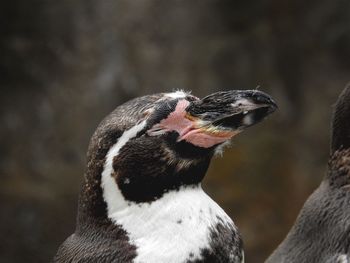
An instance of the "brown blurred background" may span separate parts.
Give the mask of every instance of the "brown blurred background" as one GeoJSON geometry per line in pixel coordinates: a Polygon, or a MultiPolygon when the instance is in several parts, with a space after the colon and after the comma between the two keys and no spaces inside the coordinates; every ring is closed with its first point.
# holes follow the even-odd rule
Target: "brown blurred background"
{"type": "Polygon", "coordinates": [[[350,79],[350,1],[346,0],[267,0],[245,1],[217,0],[158,0],[62,0],[58,1],[38,0],[1,0],[0,5],[0,123],[0,204],[0,262],[49,262],[58,246],[74,229],[78,193],[85,167],[85,154],[90,137],[100,120],[120,103],[140,95],[183,88],[200,97],[218,90],[259,88],[269,93],[277,100],[280,109],[266,121],[234,139],[232,148],[227,150],[223,158],[215,158],[205,181],[205,187],[212,197],[229,213],[241,230],[244,239],[247,262],[262,262],[287,233],[305,199],[319,183],[324,174],[328,155],[331,107],[340,91],[350,79]]]}

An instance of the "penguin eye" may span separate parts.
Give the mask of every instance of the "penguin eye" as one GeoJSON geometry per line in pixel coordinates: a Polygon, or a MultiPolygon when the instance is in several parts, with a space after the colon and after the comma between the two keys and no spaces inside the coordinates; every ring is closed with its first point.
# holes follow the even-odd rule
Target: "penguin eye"
{"type": "Polygon", "coordinates": [[[154,108],[150,108],[146,110],[142,113],[142,119],[140,121],[144,120],[144,119],[148,118],[154,113],[155,109],[154,108]]]}

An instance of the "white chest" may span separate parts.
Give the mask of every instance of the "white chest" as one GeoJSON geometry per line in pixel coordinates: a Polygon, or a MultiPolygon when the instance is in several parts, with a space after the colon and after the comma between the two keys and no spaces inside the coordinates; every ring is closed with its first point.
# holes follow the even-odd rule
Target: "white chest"
{"type": "Polygon", "coordinates": [[[160,199],[149,204],[131,204],[118,211],[109,214],[109,217],[116,223],[122,226],[127,232],[131,242],[137,246],[137,252],[136,263],[161,263],[166,262],[171,263],[184,262],[189,259],[191,254],[193,259],[197,259],[201,257],[201,249],[209,248],[210,236],[210,231],[218,222],[220,217],[227,224],[235,227],[232,221],[220,207],[199,187],[193,188],[183,188],[178,191],[169,192],[160,199]]]}

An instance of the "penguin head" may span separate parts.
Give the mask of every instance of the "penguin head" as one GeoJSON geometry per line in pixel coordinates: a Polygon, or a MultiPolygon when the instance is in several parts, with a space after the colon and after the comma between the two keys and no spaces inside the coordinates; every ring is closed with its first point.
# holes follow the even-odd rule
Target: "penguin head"
{"type": "MultiPolygon", "coordinates": [[[[275,110],[277,106],[270,96],[260,91],[252,90],[243,91],[232,91],[218,92],[201,99],[184,92],[165,93],[137,98],[120,106],[113,112],[100,124],[91,141],[88,157],[90,168],[97,164],[100,168],[95,176],[100,176],[104,197],[107,203],[116,198],[121,198],[127,202],[143,203],[154,201],[170,190],[177,190],[182,186],[196,186],[202,181],[215,150],[243,130],[259,122],[275,110]]],[[[115,206],[122,205],[117,201],[115,206]]]]}
{"type": "Polygon", "coordinates": [[[157,138],[161,138],[180,157],[189,157],[196,158],[201,157],[212,152],[219,146],[226,142],[246,128],[258,123],[275,110],[277,106],[270,96],[265,93],[255,90],[253,91],[235,91],[219,92],[209,95],[202,99],[186,94],[181,97],[170,100],[162,100],[149,110],[151,115],[147,122],[145,134],[150,137],[157,138]]]}

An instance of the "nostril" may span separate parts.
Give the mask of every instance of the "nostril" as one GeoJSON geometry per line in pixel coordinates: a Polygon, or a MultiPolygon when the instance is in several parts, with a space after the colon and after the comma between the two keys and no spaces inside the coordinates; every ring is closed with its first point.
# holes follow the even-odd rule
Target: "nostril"
{"type": "Polygon", "coordinates": [[[255,101],[255,103],[262,104],[266,104],[277,107],[277,106],[273,99],[270,97],[264,94],[255,94],[252,96],[255,101]]]}
{"type": "Polygon", "coordinates": [[[269,103],[271,101],[270,98],[260,95],[256,95],[255,98],[257,102],[265,103],[267,102],[269,103]]]}

